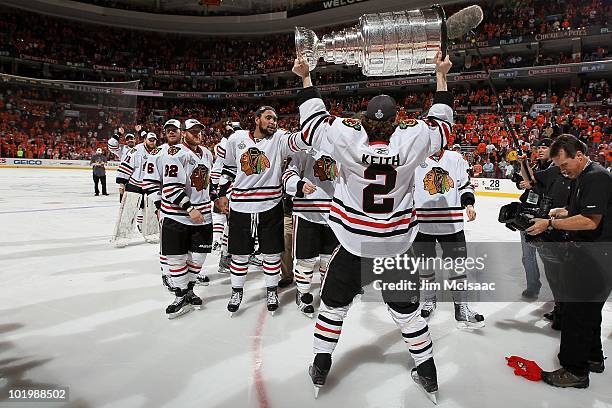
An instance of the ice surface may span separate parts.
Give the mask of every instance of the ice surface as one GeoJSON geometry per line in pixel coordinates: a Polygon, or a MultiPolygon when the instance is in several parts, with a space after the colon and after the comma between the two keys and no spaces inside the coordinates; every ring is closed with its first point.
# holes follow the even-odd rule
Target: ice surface
{"type": "MultiPolygon", "coordinates": [[[[71,400],[66,404],[34,403],[30,406],[108,407],[428,407],[433,406],[409,378],[413,363],[405,344],[382,304],[355,302],[344,324],[342,338],[336,350],[328,383],[315,402],[307,370],[311,357],[313,321],[301,315],[294,304],[294,288],[280,293],[281,308],[273,318],[265,311],[265,295],[261,273],[249,273],[241,312],[230,320],[225,307],[230,293],[229,276],[216,274],[217,254],[207,259],[212,285],[196,289],[204,300],[204,308],[169,322],[163,310],[173,297],[161,285],[157,246],[135,239],[134,244],[118,250],[109,244],[119,203],[112,172],[108,176],[110,197],[94,197],[90,172],[66,170],[0,169],[0,334],[0,406],[29,406],[8,401],[9,388],[68,386],[71,400]]],[[[516,302],[474,304],[475,308],[486,316],[487,326],[481,331],[469,332],[456,330],[451,303],[441,304],[430,321],[440,382],[439,407],[612,407],[611,367],[603,374],[592,374],[589,390],[563,390],[518,378],[505,363],[504,356],[517,355],[537,361],[545,369],[556,369],[559,337],[540,316],[551,307],[543,302],[526,303],[519,300],[525,277],[516,273],[516,302]]],[[[477,197],[478,220],[467,225],[468,241],[518,241],[518,236],[497,223],[497,208],[509,199],[477,197]]],[[[612,306],[605,305],[602,330],[605,354],[612,355],[612,306]]]]}

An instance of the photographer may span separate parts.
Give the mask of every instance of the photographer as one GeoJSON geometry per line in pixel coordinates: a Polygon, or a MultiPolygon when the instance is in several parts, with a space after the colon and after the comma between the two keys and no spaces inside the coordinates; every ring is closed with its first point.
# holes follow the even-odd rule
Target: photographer
{"type": "Polygon", "coordinates": [[[537,235],[549,230],[569,231],[569,242],[563,247],[565,256],[560,271],[564,297],[560,351],[558,355],[562,368],[552,372],[542,372],[542,379],[549,384],[560,387],[586,388],[589,384],[589,372],[604,372],[604,359],[601,342],[601,323],[603,306],[610,293],[612,287],[609,266],[612,259],[610,245],[612,238],[612,175],[597,163],[592,163],[586,154],[588,148],[572,135],[561,135],[551,146],[551,157],[562,173],[573,180],[568,207],[564,208],[555,208],[550,211],[550,219],[533,219],[533,225],[526,231],[531,235],[537,235]]]}
{"type": "MultiPolygon", "coordinates": [[[[549,153],[552,141],[549,139],[542,139],[537,143],[538,155],[538,159],[535,164],[534,168],[528,168],[532,177],[527,176],[524,160],[525,156],[521,156],[520,167],[521,176],[516,175],[512,177],[519,189],[527,189],[521,197],[521,201],[526,205],[531,205],[535,206],[538,202],[534,202],[533,196],[530,189],[533,187],[528,180],[534,180],[533,175],[534,171],[541,171],[549,168],[552,164],[549,153]]],[[[528,243],[526,237],[526,233],[521,230],[522,262],[525,270],[527,287],[522,293],[522,297],[526,299],[537,299],[541,288],[540,275],[536,254],[536,248],[528,243]]]]}
{"type": "MultiPolygon", "coordinates": [[[[526,166],[521,166],[521,175],[525,181],[520,182],[521,187],[527,188],[525,201],[538,201],[545,197],[551,198],[552,209],[565,206],[568,201],[571,184],[571,180],[562,174],[558,167],[550,160],[550,147],[553,141],[549,139],[542,139],[536,143],[537,148],[538,160],[535,171],[529,167],[530,177],[526,174],[526,166]],[[525,180],[532,180],[531,182],[525,180]]],[[[544,317],[552,321],[552,328],[559,331],[561,327],[561,291],[559,279],[560,265],[560,259],[553,246],[552,242],[557,242],[563,239],[558,232],[546,232],[537,237],[539,244],[535,245],[543,264],[545,274],[555,301],[555,307],[550,313],[546,313],[544,317]]],[[[535,238],[525,237],[527,246],[535,238]]],[[[533,254],[535,263],[535,251],[533,254]]]]}

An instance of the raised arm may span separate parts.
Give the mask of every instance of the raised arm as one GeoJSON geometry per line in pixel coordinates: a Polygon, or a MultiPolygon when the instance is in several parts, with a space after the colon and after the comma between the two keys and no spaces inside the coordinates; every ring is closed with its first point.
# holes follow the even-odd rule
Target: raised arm
{"type": "Polygon", "coordinates": [[[297,58],[294,63],[293,72],[297,75],[302,78],[303,88],[298,95],[298,99],[300,115],[300,122],[302,135],[302,139],[308,146],[312,146],[316,150],[320,150],[322,144],[327,140],[327,132],[336,118],[327,111],[325,105],[317,88],[313,86],[308,65],[304,58],[297,58]]]}

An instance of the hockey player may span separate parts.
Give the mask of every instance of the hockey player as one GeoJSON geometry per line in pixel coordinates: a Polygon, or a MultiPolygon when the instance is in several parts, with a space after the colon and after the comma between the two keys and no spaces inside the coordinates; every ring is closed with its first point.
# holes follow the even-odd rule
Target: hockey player
{"type": "Polygon", "coordinates": [[[228,305],[230,316],[238,310],[243,296],[243,289],[248,269],[249,255],[254,252],[256,239],[259,243],[259,250],[263,255],[263,266],[267,291],[266,301],[268,310],[272,313],[279,307],[277,288],[281,267],[280,254],[284,251],[282,192],[281,178],[283,161],[290,153],[310,148],[302,139],[300,133],[292,133],[277,129],[277,115],[273,107],[263,106],[255,112],[255,131],[238,130],[228,138],[223,161],[222,182],[219,192],[218,208],[227,214],[230,210],[228,248],[231,255],[230,265],[232,292],[228,305]],[[233,183],[229,201],[226,193],[231,181],[233,183]]]}
{"type": "MultiPolygon", "coordinates": [[[[125,133],[124,128],[120,127],[117,134],[115,134],[108,140],[107,145],[109,150],[112,154],[116,156],[120,163],[122,162],[127,152],[134,148],[136,141],[135,135],[131,133],[125,134],[125,133]],[[124,138],[126,144],[121,144],[119,139],[125,135],[124,138]]],[[[119,193],[119,201],[121,202],[124,190],[120,184],[119,193]]]]}
{"type": "MultiPolygon", "coordinates": [[[[415,171],[415,204],[420,227],[413,248],[415,255],[425,258],[436,258],[436,242],[440,243],[443,251],[442,258],[458,259],[467,257],[463,210],[465,210],[469,222],[477,217],[473,206],[475,202],[474,190],[468,174],[469,165],[458,152],[446,150],[442,150],[427,158],[415,171]]],[[[452,293],[454,302],[455,318],[459,328],[480,328],[484,326],[484,317],[471,309],[466,301],[465,291],[456,290],[452,293]]],[[[426,291],[420,315],[427,319],[436,308],[436,294],[432,291],[426,291]]],[[[435,282],[435,269],[420,268],[419,273],[422,284],[435,282]]],[[[464,288],[467,278],[464,272],[459,273],[449,269],[449,280],[460,282],[464,288]]]]}
{"type": "Polygon", "coordinates": [[[161,230],[161,254],[167,261],[171,285],[174,289],[175,299],[166,309],[167,317],[172,319],[192,310],[192,308],[201,309],[202,301],[193,291],[197,276],[212,246],[212,227],[211,204],[209,192],[210,176],[213,160],[211,151],[201,146],[203,125],[195,119],[187,119],[184,124],[183,143],[168,147],[159,164],[162,169],[161,208],[162,225],[161,230]]]}
{"type": "Polygon", "coordinates": [[[156,133],[150,132],[146,134],[144,142],[137,145],[126,153],[117,171],[116,182],[119,186],[119,190],[121,194],[125,191],[141,194],[142,198],[140,205],[141,210],[137,217],[138,230],[142,232],[142,225],[143,215],[142,210],[144,207],[143,177],[146,169],[144,168],[149,154],[154,155],[160,151],[156,148],[157,140],[156,133]]]}
{"type": "MultiPolygon", "coordinates": [[[[333,147],[332,156],[339,162],[340,170],[336,183],[329,216],[330,226],[341,244],[332,255],[321,293],[321,303],[314,333],[314,361],[309,370],[315,389],[315,397],[325,382],[331,366],[331,355],[340,337],[343,322],[354,297],[360,293],[363,284],[360,273],[368,258],[395,256],[407,252],[417,232],[413,196],[415,168],[428,156],[438,151],[445,145],[453,120],[453,95],[447,91],[446,76],[452,65],[448,56],[443,61],[440,52],[436,55],[437,90],[426,121],[407,119],[396,124],[397,108],[393,99],[385,94],[371,99],[362,120],[335,118],[328,113],[317,89],[312,86],[308,65],[303,58],[296,59],[293,71],[303,79],[304,89],[299,94],[301,127],[305,140],[316,148],[327,138],[333,147]]],[[[431,340],[427,324],[419,312],[418,293],[393,293],[383,290],[382,294],[392,318],[398,326],[416,364],[412,377],[434,401],[438,387],[431,340]]]]}
{"type": "MultiPolygon", "coordinates": [[[[176,119],[171,119],[166,121],[163,127],[164,132],[167,142],[160,146],[158,154],[153,155],[149,155],[145,167],[145,174],[143,180],[144,185],[143,188],[148,200],[151,200],[158,211],[161,207],[161,184],[163,177],[163,166],[161,165],[162,157],[167,151],[169,147],[177,145],[181,142],[181,123],[176,119]]],[[[172,292],[173,289],[169,281],[167,262],[166,258],[160,254],[160,261],[162,276],[162,282],[167,289],[172,292]]],[[[207,286],[210,281],[206,274],[201,271],[196,278],[196,283],[207,286]]]]}
{"type": "Polygon", "coordinates": [[[326,270],[333,250],[338,246],[338,242],[331,228],[327,225],[329,210],[334,192],[334,182],[338,174],[338,167],[336,162],[325,150],[332,150],[330,145],[323,151],[299,152],[289,157],[290,161],[283,175],[283,185],[286,192],[293,197],[293,231],[294,277],[297,286],[296,301],[299,310],[311,318],[314,312],[313,297],[310,292],[312,279],[317,256],[320,260],[321,283],[326,270]]]}
{"type": "MultiPolygon", "coordinates": [[[[122,161],[124,156],[129,150],[135,146],[136,140],[135,136],[131,133],[125,134],[125,130],[121,127],[117,131],[118,133],[114,134],[107,142],[108,149],[112,154],[116,156],[119,161],[122,161]],[[124,137],[126,144],[121,144],[120,141],[121,137],[124,137]]],[[[136,125],[136,132],[140,131],[141,127],[140,125],[136,125]]]]}
{"type": "MultiPolygon", "coordinates": [[[[112,241],[116,247],[121,247],[126,246],[132,234],[134,219],[136,218],[138,226],[138,230],[142,233],[142,223],[143,217],[144,199],[142,178],[144,170],[143,166],[148,154],[157,154],[156,146],[157,136],[153,133],[149,133],[144,143],[137,145],[126,152],[117,170],[116,182],[119,186],[119,190],[121,195],[121,204],[118,217],[113,236],[112,241]]],[[[148,243],[151,239],[145,234],[143,234],[148,243]]]]}
{"type": "MultiPolygon", "coordinates": [[[[213,209],[213,250],[218,249],[220,254],[218,273],[230,273],[230,256],[228,252],[228,238],[229,228],[227,220],[227,214],[222,213],[216,206],[213,209]]],[[[217,191],[221,177],[227,144],[227,138],[237,130],[241,130],[239,122],[233,122],[229,121],[224,124],[224,136],[215,147],[215,159],[211,176],[211,182],[217,191]]],[[[226,190],[226,194],[231,194],[231,186],[226,190]]]]}

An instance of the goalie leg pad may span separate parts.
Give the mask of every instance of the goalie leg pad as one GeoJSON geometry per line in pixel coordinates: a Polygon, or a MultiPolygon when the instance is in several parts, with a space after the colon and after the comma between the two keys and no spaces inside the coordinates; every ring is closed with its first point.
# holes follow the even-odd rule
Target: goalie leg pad
{"type": "Polygon", "coordinates": [[[137,213],[139,209],[142,197],[141,194],[126,191],[123,195],[112,241],[119,246],[124,246],[131,237],[137,213]]]}
{"type": "Polygon", "coordinates": [[[159,231],[160,233],[159,221],[157,213],[157,209],[155,203],[156,196],[152,194],[147,196],[144,201],[145,205],[144,212],[144,217],[141,228],[142,234],[147,242],[154,243],[159,241],[159,231]]]}

